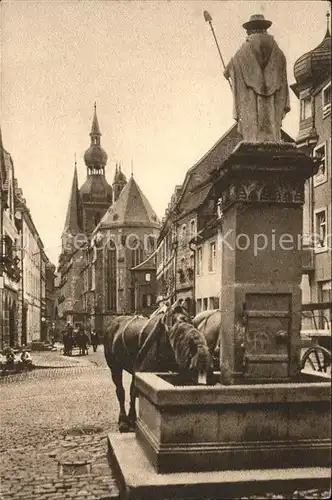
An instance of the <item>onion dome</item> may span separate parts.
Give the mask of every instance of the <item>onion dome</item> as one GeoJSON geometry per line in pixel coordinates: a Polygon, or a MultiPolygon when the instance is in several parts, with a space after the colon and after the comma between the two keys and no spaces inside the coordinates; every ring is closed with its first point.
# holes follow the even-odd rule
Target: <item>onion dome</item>
{"type": "Polygon", "coordinates": [[[91,145],[87,150],[84,155],[84,160],[87,167],[93,169],[97,169],[104,168],[107,162],[107,154],[101,146],[100,143],[100,139],[101,135],[96,111],[96,103],[94,109],[94,115],[90,134],[91,140],[91,145]]]}
{"type": "Polygon", "coordinates": [[[99,168],[105,166],[107,162],[107,157],[108,159],[106,152],[99,146],[90,146],[84,155],[84,161],[86,165],[87,166],[93,168],[99,168]]]}
{"type": "MultiPolygon", "coordinates": [[[[310,84],[322,81],[331,73],[331,36],[329,28],[328,26],[323,40],[316,48],[300,57],[294,64],[294,74],[297,84],[303,85],[310,84]]],[[[329,19],[329,12],[326,18],[329,19]]]]}

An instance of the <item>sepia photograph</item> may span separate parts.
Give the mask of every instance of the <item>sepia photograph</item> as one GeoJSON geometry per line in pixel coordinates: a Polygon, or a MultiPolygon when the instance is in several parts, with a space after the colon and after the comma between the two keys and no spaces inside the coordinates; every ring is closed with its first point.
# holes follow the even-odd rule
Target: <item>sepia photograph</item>
{"type": "Polygon", "coordinates": [[[332,212],[331,68],[331,5],[325,0],[0,0],[0,500],[180,500],[327,499],[332,496],[331,459],[332,212]]]}

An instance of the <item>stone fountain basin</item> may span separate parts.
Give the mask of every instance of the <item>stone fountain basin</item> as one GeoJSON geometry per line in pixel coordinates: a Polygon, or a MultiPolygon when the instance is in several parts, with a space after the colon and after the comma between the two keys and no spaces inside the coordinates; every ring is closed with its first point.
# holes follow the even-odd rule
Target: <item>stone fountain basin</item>
{"type": "MultiPolygon", "coordinates": [[[[214,385],[210,386],[180,386],[177,375],[168,373],[137,373],[136,378],[136,385],[139,397],[139,411],[136,434],[137,439],[155,470],[160,473],[273,468],[315,467],[329,467],[331,463],[330,449],[331,445],[331,403],[330,399],[331,389],[330,382],[323,378],[307,374],[301,374],[296,380],[279,382],[239,379],[231,386],[214,385]]],[[[215,373],[215,380],[219,380],[219,373],[215,373]]]]}

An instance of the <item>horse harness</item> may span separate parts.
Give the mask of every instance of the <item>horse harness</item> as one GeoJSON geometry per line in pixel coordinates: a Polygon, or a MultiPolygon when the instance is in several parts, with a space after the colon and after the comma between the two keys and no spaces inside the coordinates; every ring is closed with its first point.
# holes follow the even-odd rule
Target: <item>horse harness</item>
{"type": "MultiPolygon", "coordinates": [[[[136,319],[140,317],[141,316],[135,315],[133,317],[128,320],[123,329],[121,334],[121,338],[123,346],[127,355],[130,356],[126,343],[125,336],[126,331],[130,324],[134,322],[136,319]]],[[[153,318],[149,318],[147,322],[141,329],[139,333],[138,340],[138,352],[140,352],[144,344],[144,342],[142,343],[143,334],[151,323],[151,319],[155,319],[153,318]]]]}

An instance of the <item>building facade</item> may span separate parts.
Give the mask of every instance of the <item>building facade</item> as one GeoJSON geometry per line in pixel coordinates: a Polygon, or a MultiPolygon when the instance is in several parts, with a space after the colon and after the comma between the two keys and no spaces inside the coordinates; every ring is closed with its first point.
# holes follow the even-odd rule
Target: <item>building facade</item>
{"type": "Polygon", "coordinates": [[[0,275],[0,331],[1,349],[9,345],[13,347],[20,343],[19,320],[19,307],[21,270],[20,259],[20,254],[18,246],[19,236],[15,214],[15,186],[14,167],[12,159],[10,155],[3,147],[1,139],[0,147],[1,151],[1,224],[0,275]]]}
{"type": "Polygon", "coordinates": [[[34,222],[30,211],[23,196],[22,190],[16,186],[16,213],[20,220],[19,227],[19,236],[20,256],[22,264],[21,270],[19,322],[21,334],[21,345],[27,345],[34,341],[42,341],[47,339],[46,333],[47,329],[46,320],[46,266],[49,261],[44,249],[44,246],[34,222]]]}
{"type": "MultiPolygon", "coordinates": [[[[107,318],[115,314],[128,314],[136,312],[140,306],[139,301],[143,295],[148,295],[145,309],[154,308],[156,301],[156,295],[151,256],[154,252],[159,234],[160,223],[150,204],[132,175],[115,202],[107,211],[93,233],[91,258],[85,272],[84,284],[91,287],[92,297],[92,313],[91,318],[92,326],[98,330],[102,330],[107,324],[107,318]],[[143,264],[152,268],[143,275],[150,274],[147,283],[141,282],[139,265],[143,264]],[[145,293],[143,287],[149,288],[145,293]]],[[[89,290],[85,287],[85,293],[90,295],[89,290]]]]}
{"type": "Polygon", "coordinates": [[[95,105],[90,135],[90,145],[84,155],[84,160],[87,171],[86,179],[79,190],[76,163],[75,165],[73,179],[62,238],[62,251],[60,256],[58,269],[59,279],[57,290],[57,311],[58,317],[63,323],[69,321],[74,324],[86,322],[87,312],[82,301],[82,288],[83,272],[88,263],[89,245],[91,234],[113,201],[113,193],[111,185],[107,182],[105,171],[107,160],[107,154],[101,146],[101,135],[95,105]]]}
{"type": "Polygon", "coordinates": [[[141,272],[137,267],[150,257],[155,248],[160,225],[157,217],[133,176],[127,181],[120,165],[116,165],[112,186],[106,181],[105,170],[108,154],[102,149],[100,141],[101,136],[95,107],[90,136],[91,143],[83,158],[87,168],[87,178],[79,190],[76,165],[62,239],[62,252],[59,259],[59,284],[57,288],[57,314],[63,323],[69,321],[74,324],[82,323],[89,329],[103,330],[106,317],[116,314],[131,313],[143,308],[143,302],[147,304],[143,309],[148,309],[155,304],[155,283],[151,261],[145,264],[151,267],[143,276],[150,274],[150,284],[141,281],[141,272]]]}
{"type": "Polygon", "coordinates": [[[0,339],[1,347],[25,345],[42,338],[42,327],[46,304],[46,265],[49,261],[45,253],[42,241],[36,228],[22,192],[14,175],[14,168],[11,156],[3,147],[2,141],[0,145],[1,175],[1,224],[0,281],[0,339]]]}
{"type": "MultiPolygon", "coordinates": [[[[306,182],[303,230],[304,234],[305,255],[302,284],[303,303],[325,303],[332,302],[331,280],[332,266],[332,209],[331,205],[332,193],[331,136],[331,33],[328,25],[324,39],[316,48],[300,57],[294,65],[294,74],[296,82],[291,87],[298,98],[300,111],[299,132],[296,141],[297,147],[318,160],[318,173],[306,182]]],[[[331,317],[328,309],[320,315],[317,326],[321,328],[331,328],[331,317]]]]}

